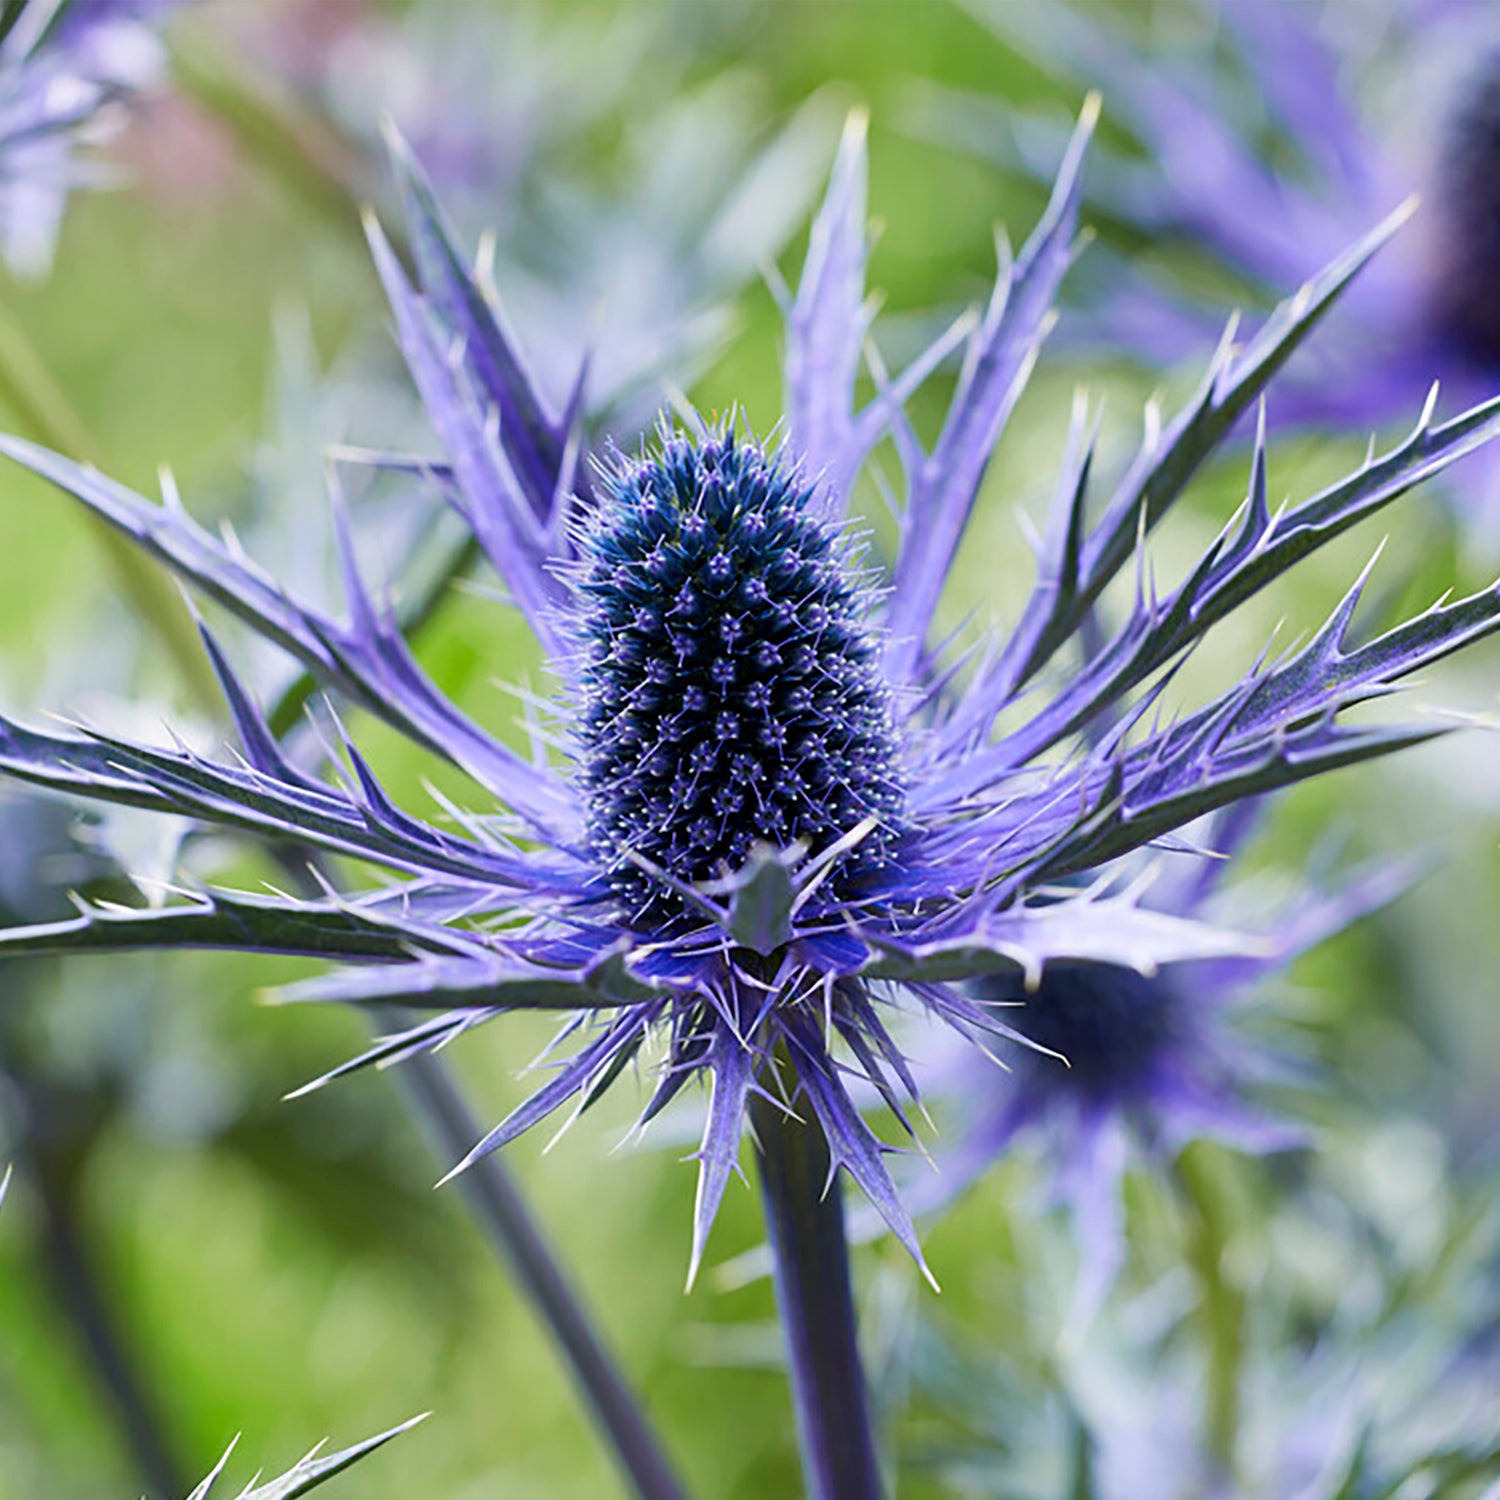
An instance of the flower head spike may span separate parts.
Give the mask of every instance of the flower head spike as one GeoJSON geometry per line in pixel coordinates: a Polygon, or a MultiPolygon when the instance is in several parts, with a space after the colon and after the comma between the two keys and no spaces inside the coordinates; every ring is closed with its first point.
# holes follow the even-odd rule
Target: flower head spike
{"type": "MultiPolygon", "coordinates": [[[[1148,161],[1107,153],[1091,186],[1092,202],[1156,241],[1197,246],[1241,278],[1269,305],[1288,284],[1307,279],[1373,221],[1416,193],[1424,203],[1424,227],[1362,278],[1314,348],[1303,353],[1278,389],[1271,417],[1285,428],[1343,431],[1383,428],[1403,420],[1434,380],[1460,405],[1482,400],[1500,384],[1500,306],[1492,273],[1500,213],[1500,26],[1492,6],[1431,0],[1376,0],[1358,7],[1279,0],[1211,0],[1175,9],[1153,33],[1152,51],[1119,24],[1065,5],[1023,11],[994,0],[965,0],[980,19],[1084,86],[1107,89],[1112,109],[1144,148],[1148,161]],[[1267,131],[1278,136],[1280,166],[1268,158],[1267,131]],[[1228,47],[1209,45],[1213,31],[1228,47]]],[[[1153,365],[1174,366],[1191,357],[1218,314],[1188,292],[1117,266],[1105,284],[1086,338],[1114,352],[1128,348],[1153,365]]],[[[1046,131],[993,100],[935,95],[936,129],[983,152],[1036,165],[1046,131]]],[[[1500,469],[1492,453],[1465,466],[1453,500],[1491,545],[1500,534],[1500,469]]]]}
{"type": "Polygon", "coordinates": [[[901,1122],[915,1082],[887,1024],[896,1004],[919,1006],[972,1040],[1011,1030],[965,983],[1001,971],[1040,981],[1054,963],[1095,961],[1138,969],[1262,952],[1263,941],[1076,880],[1242,799],[1429,738],[1442,728],[1343,727],[1338,713],[1500,625],[1496,591],[1436,607],[1357,647],[1347,639],[1358,586],[1319,633],[1192,712],[1150,720],[1172,671],[1218,621],[1306,555],[1493,434],[1499,402],[1435,428],[1426,414],[1408,439],[1316,496],[1271,513],[1260,452],[1246,505],[1184,582],[1137,605],[1077,672],[1053,667],[1215,446],[1379,243],[1362,244],[1301,290],[1245,348],[1224,340],[1198,393],[1096,504],[1085,417],[1062,474],[1061,499],[1034,589],[1006,640],[965,667],[934,641],[934,613],[996,443],[1049,325],[1049,304],[1072,255],[1089,112],[1067,157],[1050,208],[979,317],[965,319],[860,407],[853,387],[866,328],[863,122],[847,132],[788,320],[788,436],[777,454],[724,426],[687,436],[668,429],[633,458],[590,455],[575,416],[546,402],[408,155],[397,152],[417,284],[373,223],[370,237],[403,352],[447,456],[426,466],[536,633],[559,680],[567,761],[523,755],[474,724],[420,669],[388,604],[368,592],[347,530],[344,618],[301,601],[190,520],[32,445],[6,439],[2,450],[67,490],[316,674],[331,697],[366,710],[473,776],[480,806],[441,826],[397,805],[347,737],[333,777],[289,760],[226,654],[209,638],[241,745],[217,759],[91,733],[47,734],[0,719],[0,769],[53,787],[180,814],[384,868],[385,884],[302,899],[201,889],[188,903],[148,913],[97,912],[0,937],[7,950],[195,944],[349,959],[297,996],[423,1013],[349,1067],[407,1057],[512,1009],[559,1009],[573,1053],[470,1156],[492,1152],[565,1105],[586,1106],[660,1035],[666,1047],[643,1120],[699,1078],[712,1090],[701,1154],[694,1265],[731,1173],[749,1100],[815,1118],[830,1152],[913,1251],[916,1241],[873,1132],[845,1085],[850,1070],[868,1077],[901,1122]],[[890,589],[873,589],[844,538],[850,486],[873,446],[889,432],[905,465],[905,508],[890,589]],[[904,420],[903,402],[961,342],[964,358],[945,424],[929,452],[904,420]]]}
{"type": "Polygon", "coordinates": [[[587,802],[589,843],[630,923],[643,932],[697,918],[697,911],[658,872],[670,872],[675,885],[701,885],[743,869],[756,845],[826,850],[866,822],[870,827],[814,899],[825,906],[857,877],[890,862],[902,830],[904,801],[896,731],[859,582],[842,554],[837,531],[811,513],[811,487],[762,450],[727,431],[698,442],[664,431],[660,450],[611,473],[579,540],[583,699],[580,716],[579,781],[587,802]]]}
{"type": "Polygon", "coordinates": [[[157,81],[165,61],[152,25],[180,0],[22,0],[6,7],[0,26],[0,250],[14,272],[35,275],[47,270],[69,187],[90,181],[98,172],[72,160],[73,147],[97,136],[106,125],[109,107],[157,81]]]}

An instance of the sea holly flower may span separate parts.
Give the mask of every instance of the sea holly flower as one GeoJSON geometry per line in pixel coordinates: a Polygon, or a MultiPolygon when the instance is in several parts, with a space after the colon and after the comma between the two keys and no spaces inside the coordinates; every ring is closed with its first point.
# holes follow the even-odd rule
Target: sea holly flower
{"type": "Polygon", "coordinates": [[[1049,210],[979,318],[965,319],[861,408],[853,391],[866,334],[863,122],[847,131],[788,316],[786,444],[775,452],[726,426],[668,432],[634,457],[586,455],[575,412],[548,408],[410,160],[397,153],[418,288],[372,221],[371,242],[410,369],[446,454],[384,462],[425,472],[472,529],[559,677],[566,760],[523,755],[476,725],[423,674],[385,607],[362,584],[345,507],[333,496],[346,556],[347,620],[310,608],[192,521],[173,495],[163,507],[39,447],[8,438],[3,451],[57,483],[316,673],[332,696],[372,713],[475,777],[487,802],[448,828],[396,805],[347,736],[337,783],[290,761],[211,632],[204,631],[241,743],[230,757],[0,723],[0,768],[43,785],[249,831],[396,872],[373,890],[303,899],[200,889],[189,902],[150,911],[86,910],[70,922],[10,933],[8,950],[200,945],[351,960],[294,992],[301,998],[431,1012],[350,1064],[353,1068],[430,1049],[511,1009],[559,1009],[572,1056],[469,1156],[489,1154],[567,1104],[587,1105],[661,1034],[668,1052],[642,1116],[649,1120],[695,1078],[711,1083],[692,1256],[695,1266],[736,1159],[745,1112],[800,1110],[914,1254],[917,1242],[883,1160],[886,1149],[849,1097],[847,1069],[869,1077],[900,1116],[914,1082],[884,1019],[897,1001],[919,1005],[971,1038],[1010,1030],[962,984],[1013,968],[1035,979],[1065,959],[1151,967],[1242,952],[1256,941],[1087,887],[1059,900],[1054,889],[1241,799],[1432,738],[1445,726],[1343,726],[1338,713],[1500,625],[1497,592],[1442,603],[1357,647],[1347,637],[1358,583],[1320,631],[1193,712],[1152,721],[1168,676],[1212,626],[1294,563],[1492,435],[1500,402],[1435,427],[1428,408],[1409,438],[1315,496],[1272,513],[1261,445],[1244,507],[1188,578],[1164,595],[1142,586],[1131,614],[1081,671],[1051,671],[1120,571],[1144,565],[1143,542],[1232,425],[1390,231],[1388,225],[1303,288],[1246,348],[1225,338],[1197,395],[1143,450],[1095,511],[1088,413],[1081,413],[1035,587],[1006,639],[965,667],[933,637],[934,612],[994,447],[1036,353],[1073,246],[1088,115],[1069,151],[1049,210]],[[893,434],[906,472],[906,507],[888,591],[874,590],[846,540],[849,490],[873,444],[893,434]],[[964,362],[942,435],[928,451],[902,417],[903,401],[961,343],[964,362]]]}
{"type": "MultiPolygon", "coordinates": [[[[1054,64],[1086,88],[1104,88],[1114,116],[1134,134],[1146,157],[1104,152],[1089,183],[1089,199],[1104,213],[1161,243],[1198,247],[1234,273],[1270,305],[1282,288],[1313,274],[1366,226],[1416,193],[1424,202],[1424,227],[1360,278],[1317,346],[1301,355],[1269,406],[1273,422],[1286,427],[1341,432],[1389,427],[1402,421],[1433,379],[1460,405],[1486,398],[1500,379],[1500,311],[1492,276],[1500,205],[1500,25],[1491,6],[1436,0],[1391,0],[1362,6],[1318,5],[1291,0],[1213,0],[1175,13],[1181,46],[1155,45],[1149,55],[1139,37],[1100,15],[1062,5],[1022,12],[1000,0],[965,0],[973,13],[1011,43],[1054,64]]],[[[1129,349],[1152,365],[1173,366],[1190,357],[1218,313],[1181,287],[1118,267],[1101,288],[1088,336],[1111,353],[1129,349]]],[[[948,94],[937,105],[938,129],[985,152],[1034,164],[1047,131],[1014,116],[1004,103],[948,94]]],[[[1450,495],[1492,541],[1500,524],[1500,473],[1493,451],[1463,470],[1450,495]]],[[[1154,45],[1171,38],[1171,26],[1153,31],[1154,45]]]]}
{"type": "Polygon", "coordinates": [[[976,981],[970,993],[985,1005],[999,1006],[1031,1046],[1006,1050],[1004,1073],[974,1048],[944,1047],[918,1075],[927,1094],[949,1100],[957,1126],[906,1199],[913,1211],[937,1211],[967,1191],[996,1161],[1026,1146],[1042,1161],[1047,1192],[1065,1207],[1080,1241],[1081,1261],[1072,1317],[1078,1322],[1094,1312],[1119,1269],[1126,1247],[1122,1218],[1124,1177],[1132,1164],[1167,1165],[1193,1140],[1212,1139],[1252,1155],[1306,1144],[1303,1128],[1266,1107],[1258,1095],[1267,1083],[1292,1081],[1300,1070],[1238,1025],[1248,1000],[1304,952],[1401,893],[1413,873],[1403,865],[1382,865],[1333,892],[1302,891],[1259,913],[1228,877],[1258,819],[1253,804],[1241,804],[1215,820],[1204,842],[1205,857],[1178,861],[1150,879],[1142,903],[1175,916],[1262,934],[1260,952],[1177,964],[1149,973],[1117,964],[1065,960],[1048,966],[1030,991],[1019,972],[999,972],[976,981]]]}
{"type": "Polygon", "coordinates": [[[39,274],[48,268],[67,195],[73,186],[104,180],[98,165],[74,159],[74,149],[108,132],[111,108],[159,80],[166,60],[153,26],[180,0],[19,0],[0,17],[0,252],[17,274],[39,274]]]}

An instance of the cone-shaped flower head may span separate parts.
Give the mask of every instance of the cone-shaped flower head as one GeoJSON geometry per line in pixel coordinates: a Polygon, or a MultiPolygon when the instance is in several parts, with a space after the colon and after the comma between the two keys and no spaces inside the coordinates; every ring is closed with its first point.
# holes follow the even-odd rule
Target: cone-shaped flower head
{"type": "Polygon", "coordinates": [[[849,899],[860,874],[890,863],[901,828],[904,801],[892,711],[868,621],[870,603],[834,528],[811,513],[812,490],[760,449],[726,434],[697,440],[665,434],[660,450],[607,476],[596,513],[581,536],[582,565],[576,586],[584,604],[579,626],[584,652],[579,739],[590,843],[631,926],[646,932],[676,923],[692,911],[655,871],[691,886],[735,875],[758,844],[824,849],[867,820],[874,826],[827,883],[824,902],[849,899]]]}
{"type": "Polygon", "coordinates": [[[335,718],[313,704],[320,735],[285,735],[298,716],[256,702],[209,633],[239,746],[222,757],[0,722],[0,769],[70,792],[132,803],[384,868],[384,882],[311,900],[201,888],[190,903],[141,912],[86,911],[73,921],[0,934],[0,951],[200,944],[347,960],[296,995],[422,1013],[347,1067],[410,1056],[514,1008],[561,1010],[570,1053],[470,1155],[492,1152],[564,1106],[585,1107],[660,1039],[646,1121],[695,1079],[708,1083],[693,1264],[735,1167],[751,1095],[818,1123],[831,1155],[915,1253],[915,1237],[875,1136],[845,1084],[849,1069],[870,1079],[900,1119],[916,1084],[887,1024],[896,1006],[920,1007],[967,1039],[1013,1036],[1006,1011],[969,995],[966,982],[1010,970],[1036,984],[1053,964],[1103,963],[1141,972],[1257,950],[1258,938],[1113,893],[1089,876],[1217,809],[1442,732],[1339,722],[1339,712],[1500,625],[1500,595],[1445,602],[1356,648],[1346,638],[1358,584],[1315,636],[1175,719],[1157,711],[1173,670],[1220,620],[1298,561],[1491,435],[1498,403],[1434,428],[1429,409],[1409,438],[1320,493],[1273,512],[1261,448],[1243,506],[1189,577],[1164,594],[1140,588],[1121,624],[1077,668],[1064,659],[1121,572],[1147,577],[1146,540],[1236,420],[1389,232],[1388,225],[1298,292],[1248,346],[1224,339],[1194,400],[1147,438],[1119,481],[1096,495],[1089,412],[1081,407],[1034,584],[1004,637],[958,657],[935,635],[938,604],[998,440],[1049,327],[1051,301],[1072,257],[1089,112],[1066,157],[1050,207],[980,314],[963,318],[862,407],[854,396],[867,334],[864,126],[850,122],[787,317],[785,439],[774,455],[726,427],[664,432],[630,459],[585,438],[586,374],[560,412],[545,399],[410,158],[396,150],[417,284],[373,222],[370,240],[403,351],[445,456],[363,455],[400,475],[425,474],[461,518],[539,641],[557,681],[557,726],[526,756],[474,722],[421,671],[394,607],[366,589],[348,507],[335,492],[348,617],[323,613],[193,522],[172,493],[163,507],[29,444],[0,438],[0,449],[60,484],[203,592],[289,652],[339,706],[364,709],[474,778],[476,801],[430,820],[396,805],[335,718]],[[903,466],[899,536],[889,575],[874,586],[848,533],[850,492],[872,449],[889,436],[903,466]],[[905,421],[905,401],[961,348],[962,362],[942,431],[929,449],[905,421]]]}
{"type": "MultiPolygon", "coordinates": [[[[1306,4],[1298,0],[1203,0],[1172,48],[1170,26],[1151,32],[1160,49],[1148,53],[1137,34],[1095,11],[1058,4],[1042,12],[993,0],[968,0],[975,13],[1013,43],[1037,54],[1085,88],[1105,87],[1113,110],[1144,147],[1146,164],[1123,155],[1098,159],[1090,190],[1110,213],[1158,241],[1197,246],[1258,290],[1267,307],[1290,283],[1307,278],[1374,219],[1417,194],[1426,222],[1355,287],[1314,348],[1301,353],[1279,388],[1272,419],[1288,427],[1344,430],[1397,424],[1435,380],[1458,406],[1486,397],[1500,382],[1500,307],[1493,270],[1500,247],[1500,17],[1492,5],[1429,0],[1375,0],[1355,6],[1306,4]],[[1213,26],[1225,45],[1211,49],[1191,37],[1198,24],[1213,26]]],[[[1181,286],[1118,264],[1106,279],[1086,339],[1114,351],[1127,347],[1153,364],[1176,366],[1196,348],[1219,314],[1181,286]]],[[[945,131],[1014,160],[1013,141],[1030,141],[1036,122],[1017,124],[1008,104],[946,95],[938,105],[945,131]]],[[[1492,453],[1462,467],[1448,493],[1459,511],[1492,545],[1500,535],[1500,464],[1492,453]]]]}

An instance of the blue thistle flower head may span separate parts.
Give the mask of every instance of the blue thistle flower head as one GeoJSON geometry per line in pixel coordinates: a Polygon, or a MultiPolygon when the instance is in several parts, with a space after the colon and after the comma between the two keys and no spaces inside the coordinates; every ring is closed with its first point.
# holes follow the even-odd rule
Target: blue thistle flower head
{"type": "Polygon", "coordinates": [[[1023,975],[1006,972],[975,983],[975,997],[993,1006],[1024,1007],[1024,1034],[1037,1050],[1021,1054],[1014,1065],[1026,1077],[1051,1074],[1048,1089],[1073,1096],[1083,1106],[1098,1110],[1118,1108],[1148,1097],[1155,1076],[1183,1040],[1191,1020],[1191,996],[1182,994],[1170,971],[1148,974],[1118,965],[1065,961],[1048,966],[1034,994],[1028,994],[1023,975]]]}
{"type": "Polygon", "coordinates": [[[1394,227],[1387,223],[1304,286],[1244,345],[1225,335],[1196,394],[1107,486],[1093,460],[1093,413],[1080,405],[1031,591],[1016,603],[1008,633],[964,657],[936,634],[937,607],[995,449],[1040,348],[1074,244],[1091,105],[1066,156],[1047,212],[982,309],[961,319],[862,405],[855,397],[867,335],[864,121],[849,123],[787,315],[784,443],[774,454],[725,426],[685,435],[667,428],[632,460],[592,440],[587,360],[561,408],[546,399],[415,164],[398,145],[395,162],[414,265],[404,266],[373,219],[369,238],[408,367],[442,446],[440,455],[362,454],[363,462],[429,481],[458,516],[537,637],[557,679],[569,759],[524,753],[476,724],[422,672],[395,605],[366,586],[344,497],[332,494],[347,610],[337,617],[291,591],[192,520],[171,489],[163,506],[31,444],[0,438],[0,451],[52,480],[295,659],[335,706],[369,712],[474,779],[478,806],[437,820],[398,806],[332,714],[299,731],[302,692],[262,705],[205,626],[237,742],[222,756],[152,746],[89,730],[58,735],[0,719],[0,770],[63,791],[183,816],[384,869],[374,886],[302,899],[200,886],[186,903],[136,912],[113,908],[0,934],[0,951],[195,945],[317,955],[338,965],[292,997],[420,1013],[339,1072],[424,1051],[514,1009],[561,1010],[574,1052],[467,1159],[496,1150],[565,1105],[586,1106],[662,1037],[643,1124],[696,1079],[709,1083],[692,1259],[695,1267],[736,1161],[751,1096],[817,1121],[831,1154],[915,1255],[918,1242],[875,1135],[845,1082],[851,1069],[877,1088],[903,1129],[917,1083],[887,1024],[898,1006],[925,1010],[969,1042],[1013,1035],[1004,1011],[966,987],[990,974],[1021,973],[1031,989],[1056,965],[1108,964],[1140,973],[1259,951],[1259,937],[1101,889],[1091,876],[1208,815],[1314,775],[1419,743],[1443,727],[1345,726],[1339,713],[1500,626],[1500,591],[1447,600],[1356,646],[1348,637],[1362,579],[1315,634],[1192,710],[1165,716],[1161,698],[1176,668],[1224,618],[1303,558],[1494,435],[1500,401],[1435,426],[1428,407],[1410,436],[1319,493],[1272,511],[1264,443],[1258,443],[1243,504],[1193,571],[1165,594],[1141,587],[1120,621],[1107,624],[1102,597],[1122,572],[1147,578],[1149,538],[1232,427],[1394,227]],[[889,437],[901,462],[898,545],[877,588],[849,537],[849,495],[871,451],[889,437]],[[906,420],[905,405],[956,354],[962,355],[944,424],[929,446],[906,420]]]}
{"type": "MultiPolygon", "coordinates": [[[[1106,87],[1119,121],[1135,136],[1149,163],[1104,151],[1090,192],[1100,207],[1154,239],[1203,250],[1271,304],[1287,285],[1307,278],[1379,216],[1420,196],[1426,229],[1356,286],[1315,347],[1302,352],[1279,386],[1272,419],[1286,431],[1372,429],[1398,423],[1436,381],[1460,405],[1485,398],[1500,382],[1500,304],[1492,272],[1500,245],[1500,24],[1491,5],[1404,0],[1348,7],[1287,0],[1205,0],[1196,9],[1226,45],[1145,51],[1138,37],[1100,13],[1056,5],[1044,15],[991,0],[968,0],[978,18],[1084,87],[1106,87]],[[1268,130],[1278,139],[1274,158],[1265,149],[1268,130]]],[[[1100,281],[1098,305],[1083,338],[1163,368],[1179,367],[1219,319],[1193,292],[1118,264],[1100,281]]],[[[938,105],[943,131],[1014,165],[1014,140],[1033,167],[1036,121],[1016,123],[1008,103],[949,95],[938,105]]],[[[1465,465],[1448,496],[1475,536],[1492,545],[1500,534],[1500,467],[1492,452],[1465,465]]]]}
{"type": "Polygon", "coordinates": [[[904,791],[889,691],[879,671],[867,583],[855,573],[837,528],[812,512],[813,493],[793,469],[727,430],[697,440],[663,430],[661,448],[606,474],[597,510],[581,531],[578,629],[583,648],[579,740],[589,844],[630,926],[644,933],[694,916],[679,889],[734,877],[757,847],[825,849],[864,824],[869,829],[825,885],[819,906],[855,899],[860,876],[890,864],[903,827],[904,791]]]}

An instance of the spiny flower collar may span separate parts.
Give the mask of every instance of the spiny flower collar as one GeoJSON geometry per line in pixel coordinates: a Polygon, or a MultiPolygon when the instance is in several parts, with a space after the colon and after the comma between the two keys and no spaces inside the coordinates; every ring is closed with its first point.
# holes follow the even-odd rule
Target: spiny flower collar
{"type": "Polygon", "coordinates": [[[916,1084],[885,1022],[895,1002],[924,1007],[970,1040],[1011,1031],[964,983],[992,971],[1019,970],[1034,984],[1053,961],[1103,961],[1141,970],[1243,950],[1256,941],[1110,891],[1111,864],[1220,807],[1432,737],[1442,729],[1341,725],[1338,713],[1500,625],[1500,594],[1443,603],[1356,648],[1345,641],[1359,583],[1319,632],[1194,711],[1163,718],[1156,707],[1170,673],[1215,624],[1301,559],[1494,434],[1500,402],[1433,427],[1430,406],[1409,438],[1310,499],[1271,511],[1264,446],[1258,445],[1245,504],[1182,584],[1162,594],[1142,583],[1127,617],[1077,669],[1059,670],[1110,582],[1131,565],[1146,579],[1145,541],[1228,431],[1391,230],[1388,224],[1298,292],[1245,347],[1227,333],[1193,399],[1144,443],[1111,492],[1095,497],[1090,411],[1079,408],[1034,586],[1004,640],[960,663],[933,639],[935,610],[996,445],[1046,333],[1056,287],[1072,256],[1089,108],[1038,228],[977,317],[963,319],[861,408],[853,397],[867,331],[864,121],[847,130],[787,318],[785,456],[723,431],[664,435],[635,462],[593,464],[584,436],[585,376],[559,414],[547,405],[409,157],[396,155],[418,287],[372,221],[369,237],[409,368],[443,446],[440,460],[366,454],[372,462],[428,476],[469,528],[549,656],[575,714],[571,764],[522,755],[475,724],[422,673],[394,612],[364,586],[342,500],[332,497],[345,560],[346,620],[313,609],[189,518],[170,491],[164,507],[31,444],[0,439],[2,450],[72,493],[198,589],[289,651],[333,700],[363,708],[470,775],[511,818],[458,815],[459,832],[398,808],[350,741],[343,776],[327,780],[272,732],[286,705],[257,705],[205,630],[239,738],[238,754],[217,759],[86,732],[51,735],[0,719],[0,770],[68,792],[134,804],[385,868],[387,883],[357,895],[253,896],[210,888],[163,910],[101,911],[0,937],[11,951],[196,944],[347,960],[297,996],[430,1013],[337,1072],[429,1049],[511,1009],[559,1009],[573,1052],[467,1159],[493,1151],[564,1105],[588,1106],[660,1033],[667,1049],[641,1117],[649,1121],[693,1079],[710,1082],[692,1260],[695,1268],[735,1161],[752,1092],[817,1118],[831,1152],[916,1256],[917,1242],[874,1135],[845,1087],[848,1069],[870,1079],[902,1123],[916,1084]],[[899,543],[883,593],[870,589],[842,540],[851,486],[877,441],[893,438],[905,475],[899,543]],[[905,401],[958,348],[964,356],[944,427],[929,450],[904,418],[905,401]]]}

